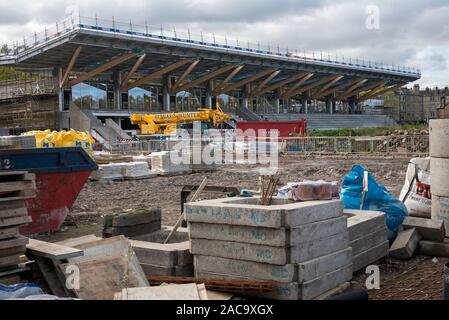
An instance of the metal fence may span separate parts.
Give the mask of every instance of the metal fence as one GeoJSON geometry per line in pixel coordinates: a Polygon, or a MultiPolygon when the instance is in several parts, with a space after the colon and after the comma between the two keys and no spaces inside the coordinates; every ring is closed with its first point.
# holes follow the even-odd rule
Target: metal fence
{"type": "Polygon", "coordinates": [[[121,34],[131,36],[151,38],[162,42],[181,43],[191,46],[203,46],[237,52],[245,52],[260,55],[281,57],[293,61],[301,61],[305,63],[312,63],[323,65],[336,65],[361,69],[375,70],[421,76],[421,70],[404,66],[390,65],[385,63],[345,57],[322,52],[307,52],[303,50],[291,49],[277,45],[254,43],[247,40],[232,39],[226,36],[221,37],[214,34],[198,32],[198,33],[159,26],[154,26],[147,24],[137,24],[130,22],[87,17],[75,14],[50,27],[46,27],[44,31],[2,47],[0,51],[0,57],[12,57],[31,48],[38,46],[50,40],[58,38],[77,29],[85,29],[93,31],[121,34]]]}
{"type": "MultiPolygon", "coordinates": [[[[376,155],[429,155],[429,135],[409,135],[407,136],[367,137],[310,137],[268,138],[258,139],[256,144],[252,143],[248,144],[248,140],[236,142],[232,149],[235,151],[237,148],[246,150],[250,148],[265,149],[269,153],[271,144],[278,142],[278,152],[286,154],[318,154],[329,155],[333,154],[376,155]]],[[[113,152],[124,154],[138,154],[173,150],[174,145],[180,142],[178,140],[164,141],[142,141],[124,142],[111,145],[113,152]]],[[[228,145],[225,149],[229,149],[228,145]]]]}
{"type": "Polygon", "coordinates": [[[169,151],[173,149],[174,144],[178,143],[178,141],[160,140],[149,140],[147,141],[129,141],[111,144],[111,151],[115,153],[129,155],[148,154],[154,152],[165,151],[169,151]]]}
{"type": "Polygon", "coordinates": [[[366,137],[300,137],[284,138],[280,139],[280,144],[279,148],[280,152],[289,153],[322,154],[370,154],[411,155],[409,154],[426,155],[429,153],[429,135],[409,135],[407,136],[366,137]]]}
{"type": "Polygon", "coordinates": [[[44,77],[37,76],[33,79],[22,79],[0,82],[0,99],[8,99],[30,95],[36,96],[37,95],[56,94],[56,85],[55,78],[46,76],[44,77]]]}

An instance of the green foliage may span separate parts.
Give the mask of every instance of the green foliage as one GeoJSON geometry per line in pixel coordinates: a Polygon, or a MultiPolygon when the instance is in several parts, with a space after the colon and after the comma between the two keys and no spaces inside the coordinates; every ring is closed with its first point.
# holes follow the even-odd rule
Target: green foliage
{"type": "Polygon", "coordinates": [[[0,67],[0,81],[15,80],[20,79],[24,79],[25,77],[25,73],[20,71],[15,70],[14,68],[8,67],[0,67]]]}
{"type": "Polygon", "coordinates": [[[332,136],[330,137],[339,136],[386,136],[399,131],[408,131],[408,132],[425,130],[429,129],[427,125],[413,125],[409,124],[398,127],[390,127],[368,128],[348,128],[333,130],[327,130],[319,131],[315,130],[307,132],[309,136],[318,136],[323,137],[332,136]]]}

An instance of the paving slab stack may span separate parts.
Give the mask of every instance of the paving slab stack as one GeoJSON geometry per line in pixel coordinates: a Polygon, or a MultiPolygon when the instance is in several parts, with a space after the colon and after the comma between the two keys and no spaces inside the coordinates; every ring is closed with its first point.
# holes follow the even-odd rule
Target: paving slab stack
{"type": "MultiPolygon", "coordinates": [[[[192,172],[191,168],[189,163],[185,164],[186,163],[175,163],[172,152],[178,154],[178,152],[172,151],[162,151],[160,152],[155,152],[151,154],[151,165],[152,171],[158,173],[156,174],[164,176],[167,175],[175,175],[188,174],[192,172]]],[[[190,157],[190,153],[185,161],[189,162],[190,157]]],[[[178,156],[181,157],[181,155],[178,156]]]]}
{"type": "Polygon", "coordinates": [[[446,236],[449,236],[449,142],[449,119],[443,119],[439,120],[430,120],[430,147],[431,167],[430,165],[431,177],[432,209],[431,211],[432,219],[438,219],[444,221],[446,233],[446,236]]]}
{"type": "Polygon", "coordinates": [[[276,292],[260,294],[261,297],[283,300],[305,300],[312,299],[351,280],[352,276],[352,250],[349,246],[348,239],[347,220],[344,215],[342,202],[338,200],[324,201],[296,202],[275,197],[271,206],[259,206],[259,198],[227,198],[188,203],[185,207],[188,224],[196,277],[205,279],[262,280],[272,280],[278,282],[276,292]]]}
{"type": "Polygon", "coordinates": [[[106,238],[121,235],[128,237],[134,237],[144,235],[161,230],[161,209],[158,208],[154,209],[136,209],[118,213],[106,215],[104,219],[104,225],[103,236],[106,238]]]}
{"type": "Polygon", "coordinates": [[[10,275],[17,269],[20,262],[20,256],[25,253],[28,242],[28,238],[20,235],[19,228],[26,225],[31,222],[31,218],[28,214],[26,203],[26,199],[33,198],[36,192],[35,175],[24,172],[6,172],[0,171],[0,281],[3,276],[10,275]]]}
{"type": "Polygon", "coordinates": [[[125,180],[135,180],[144,179],[156,176],[157,174],[152,172],[148,163],[148,162],[144,161],[141,161],[137,162],[133,162],[124,164],[122,168],[122,174],[125,180]]]}
{"type": "Polygon", "coordinates": [[[131,243],[143,270],[147,276],[168,276],[193,277],[193,258],[190,252],[190,246],[188,232],[186,228],[179,228],[173,234],[169,243],[163,244],[167,237],[173,229],[172,227],[164,227],[160,230],[149,234],[133,237],[131,243]]]}
{"type": "Polygon", "coordinates": [[[352,248],[353,260],[353,271],[355,272],[383,258],[388,255],[389,246],[387,226],[386,223],[386,217],[383,212],[354,210],[345,210],[344,212],[348,219],[348,224],[349,244],[352,248]]]}

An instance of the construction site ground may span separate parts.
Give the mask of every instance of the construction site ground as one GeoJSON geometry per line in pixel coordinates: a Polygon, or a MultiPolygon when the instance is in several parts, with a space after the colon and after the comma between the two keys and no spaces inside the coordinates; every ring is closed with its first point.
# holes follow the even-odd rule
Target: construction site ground
{"type": "MultiPolygon", "coordinates": [[[[161,207],[163,214],[163,225],[174,225],[180,214],[180,193],[184,185],[199,185],[206,174],[209,178],[208,185],[225,186],[256,190],[258,187],[259,167],[248,165],[225,165],[218,167],[216,171],[207,173],[197,173],[186,176],[167,176],[135,181],[99,182],[88,182],[83,189],[63,226],[61,232],[50,234],[40,235],[39,238],[51,242],[94,233],[100,236],[102,232],[103,220],[104,215],[125,210],[146,207],[161,207]]],[[[341,181],[354,165],[359,164],[365,166],[374,177],[388,188],[395,197],[399,195],[404,182],[409,157],[349,156],[300,156],[286,155],[279,158],[279,171],[282,184],[300,181],[305,179],[312,180],[341,181]]],[[[370,299],[440,299],[442,295],[442,271],[444,263],[449,259],[420,256],[416,256],[408,261],[387,260],[379,262],[381,273],[381,283],[380,290],[370,290],[370,299]]],[[[363,270],[354,275],[353,282],[354,287],[363,287],[367,276],[363,270]]],[[[225,196],[220,194],[203,193],[202,199],[225,196]]]]}

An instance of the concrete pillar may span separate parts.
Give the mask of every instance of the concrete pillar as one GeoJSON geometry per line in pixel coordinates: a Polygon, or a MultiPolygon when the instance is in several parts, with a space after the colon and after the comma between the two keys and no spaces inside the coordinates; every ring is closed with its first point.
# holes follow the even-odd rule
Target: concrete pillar
{"type": "Polygon", "coordinates": [[[331,102],[330,98],[326,98],[326,113],[332,114],[332,100],[331,102]]]}
{"type": "Polygon", "coordinates": [[[114,95],[114,109],[117,110],[121,110],[122,108],[121,94],[121,90],[120,85],[121,85],[122,77],[121,72],[115,71],[113,74],[114,95]]]}
{"type": "Polygon", "coordinates": [[[212,109],[212,96],[209,91],[208,93],[207,91],[206,96],[206,108],[211,109],[212,109]]]}
{"type": "Polygon", "coordinates": [[[350,113],[354,113],[355,111],[355,103],[354,99],[351,98],[348,102],[349,104],[350,113]]]}
{"type": "Polygon", "coordinates": [[[63,74],[63,72],[62,68],[53,68],[53,71],[52,71],[54,79],[58,79],[57,80],[56,86],[58,87],[58,111],[61,112],[64,110],[64,90],[61,88],[59,88],[59,83],[61,82],[63,74]]]}
{"type": "Polygon", "coordinates": [[[303,100],[303,105],[305,114],[308,114],[308,100],[306,99],[303,100]]]}
{"type": "Polygon", "coordinates": [[[166,111],[170,111],[170,91],[169,93],[170,81],[171,81],[170,77],[166,77],[163,81],[163,110],[166,111]]]}
{"type": "Polygon", "coordinates": [[[214,89],[214,82],[213,80],[209,80],[207,85],[206,88],[206,98],[205,105],[206,103],[206,108],[212,109],[213,104],[212,103],[212,93],[214,89]]]}
{"type": "MultiPolygon", "coordinates": [[[[280,113],[280,99],[275,99],[274,103],[276,112],[279,113],[280,113]]],[[[283,106],[284,110],[286,108],[285,101],[284,102],[283,106]]]]}
{"type": "Polygon", "coordinates": [[[248,109],[249,105],[249,97],[248,93],[250,92],[250,84],[246,85],[243,91],[242,104],[242,108],[244,108],[248,109]]]}
{"type": "Polygon", "coordinates": [[[64,89],[60,88],[59,90],[58,88],[58,110],[59,112],[63,112],[64,110],[64,89]]]}
{"type": "Polygon", "coordinates": [[[246,108],[246,109],[248,108],[249,100],[245,95],[242,99],[242,108],[246,108]]]}

